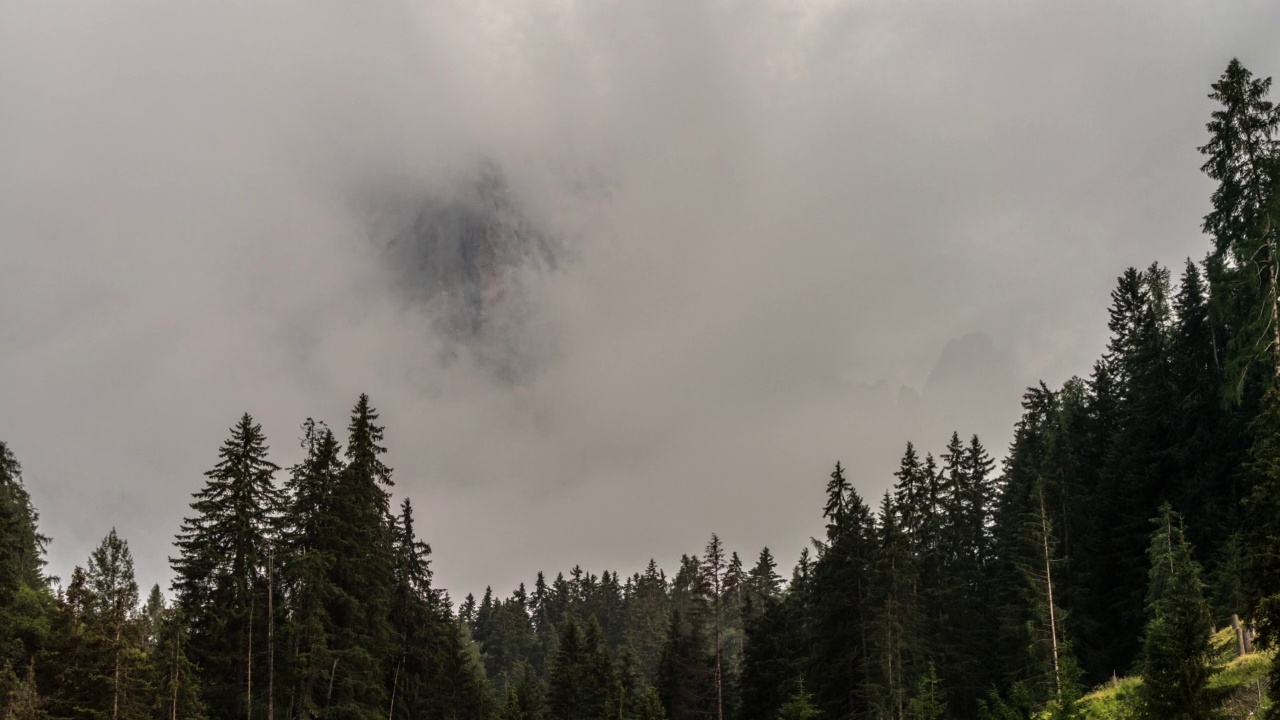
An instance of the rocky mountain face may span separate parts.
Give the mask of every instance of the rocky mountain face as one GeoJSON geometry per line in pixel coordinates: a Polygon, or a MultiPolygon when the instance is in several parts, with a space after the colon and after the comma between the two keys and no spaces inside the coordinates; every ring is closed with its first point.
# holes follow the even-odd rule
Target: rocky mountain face
{"type": "Polygon", "coordinates": [[[499,166],[484,162],[466,179],[446,194],[400,203],[389,224],[384,217],[383,241],[398,284],[411,302],[424,304],[438,336],[446,343],[446,360],[469,348],[484,365],[505,379],[515,380],[528,369],[530,307],[524,282],[529,273],[554,271],[562,255],[560,243],[537,227],[515,197],[499,166]]]}

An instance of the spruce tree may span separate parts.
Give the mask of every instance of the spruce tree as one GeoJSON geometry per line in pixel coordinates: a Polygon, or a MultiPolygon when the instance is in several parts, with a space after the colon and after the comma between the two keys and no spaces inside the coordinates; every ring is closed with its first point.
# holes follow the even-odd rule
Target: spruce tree
{"type": "Polygon", "coordinates": [[[803,680],[798,683],[798,690],[787,703],[781,707],[777,715],[777,720],[812,720],[821,716],[821,712],[814,706],[812,695],[806,691],[803,680]]]}
{"type": "Polygon", "coordinates": [[[143,653],[137,625],[131,622],[137,609],[139,594],[134,574],[132,556],[127,543],[119,537],[113,528],[89,557],[87,573],[88,589],[94,599],[94,607],[91,611],[91,631],[101,633],[104,644],[109,650],[111,703],[109,717],[113,720],[145,716],[145,680],[141,668],[143,653]]]}
{"type": "MultiPolygon", "coordinates": [[[[1247,520],[1244,532],[1244,590],[1252,606],[1250,614],[1257,627],[1259,644],[1265,647],[1280,647],[1280,387],[1274,386],[1268,390],[1263,403],[1263,411],[1255,420],[1252,428],[1255,439],[1246,468],[1253,487],[1246,503],[1247,520]]],[[[1273,702],[1267,720],[1280,719],[1280,660],[1273,659],[1270,672],[1270,691],[1273,702]]]]}
{"type": "Polygon", "coordinates": [[[55,615],[53,600],[44,576],[44,552],[49,540],[37,530],[38,515],[23,484],[20,464],[4,442],[0,440],[0,674],[0,694],[26,692],[32,663],[48,641],[50,623],[55,615]]]}
{"type": "Polygon", "coordinates": [[[1216,313],[1225,317],[1231,332],[1227,357],[1230,394],[1238,399],[1243,395],[1250,368],[1260,368],[1264,376],[1277,377],[1280,371],[1280,271],[1280,255],[1275,248],[1280,227],[1280,199],[1277,195],[1280,172],[1276,159],[1280,154],[1280,110],[1267,98],[1272,79],[1257,78],[1236,59],[1232,59],[1209,96],[1221,105],[1207,125],[1211,140],[1199,149],[1207,158],[1202,170],[1219,184],[1212,195],[1212,210],[1204,219],[1203,230],[1212,236],[1213,246],[1208,263],[1216,313]]]}
{"type": "Polygon", "coordinates": [[[724,720],[724,686],[723,637],[724,611],[723,602],[726,565],[723,547],[717,535],[713,533],[706,548],[702,564],[702,571],[710,605],[712,633],[712,646],[714,658],[715,709],[717,720],[724,720]]]}
{"type": "Polygon", "coordinates": [[[811,646],[807,671],[816,704],[828,716],[834,718],[852,717],[864,704],[870,651],[865,610],[872,597],[872,572],[876,557],[874,525],[869,508],[844,476],[843,468],[838,462],[828,481],[824,515],[827,521],[827,532],[823,550],[813,569],[811,583],[805,596],[811,646]]]}
{"type": "Polygon", "coordinates": [[[153,691],[152,715],[163,720],[205,720],[207,715],[200,688],[199,669],[187,655],[188,631],[178,608],[167,608],[162,612],[158,628],[156,646],[150,656],[150,672],[153,691]]]}
{"type": "Polygon", "coordinates": [[[635,653],[637,665],[646,682],[652,683],[657,679],[658,668],[667,635],[670,610],[666,578],[658,568],[655,561],[651,559],[644,572],[633,579],[633,590],[626,607],[626,627],[624,631],[624,644],[635,653]]]}
{"type": "Polygon", "coordinates": [[[260,426],[246,412],[232,430],[219,452],[219,462],[206,474],[206,485],[193,496],[194,517],[185,518],[175,543],[180,554],[171,560],[175,575],[173,583],[177,604],[189,625],[188,655],[202,670],[205,697],[212,717],[229,720],[245,717],[254,701],[255,655],[263,651],[265,606],[263,570],[281,499],[273,478],[278,466],[267,458],[268,447],[260,426]]]}
{"type": "Polygon", "coordinates": [[[343,469],[334,482],[329,508],[322,519],[321,550],[330,564],[325,611],[328,617],[327,636],[333,659],[328,672],[325,705],[328,714],[349,717],[372,717],[385,715],[389,706],[387,679],[391,676],[394,652],[393,632],[389,620],[394,590],[393,522],[387,488],[392,485],[391,469],[382,462],[384,431],[367,395],[362,394],[353,408],[343,469]]]}
{"type": "Polygon", "coordinates": [[[1142,717],[1151,720],[1206,720],[1214,715],[1206,687],[1211,671],[1208,660],[1210,623],[1208,606],[1204,598],[1199,566],[1194,560],[1183,529],[1181,517],[1166,502],[1152,522],[1156,525],[1149,548],[1150,568],[1147,598],[1148,621],[1145,632],[1140,666],[1143,680],[1139,690],[1142,717]]]}

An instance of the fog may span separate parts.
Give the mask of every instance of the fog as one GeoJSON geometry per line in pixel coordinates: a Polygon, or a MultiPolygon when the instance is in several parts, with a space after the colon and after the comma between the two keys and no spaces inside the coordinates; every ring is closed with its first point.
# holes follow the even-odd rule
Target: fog
{"type": "Polygon", "coordinates": [[[65,576],[114,525],[131,544],[141,581],[167,583],[172,538],[229,428],[245,410],[263,424],[277,464],[297,462],[301,421],[315,416],[341,432],[358,393],[369,393],[385,424],[396,497],[412,497],[440,585],[457,597],[490,586],[504,594],[539,570],[639,570],[651,556],[669,568],[716,532],[747,559],[768,544],[788,570],[809,536],[820,533],[823,483],[838,459],[872,505],[886,488],[907,440],[937,453],[953,430],[1004,451],[1025,385],[1086,374],[1105,345],[1108,291],[1125,266],[1201,258],[1209,246],[1198,230],[1212,187],[1199,171],[1210,85],[1234,55],[1261,76],[1280,71],[1280,7],[1273,3],[846,2],[835,0],[427,0],[181,3],[128,1],[0,3],[0,436],[18,456],[50,545],[51,572],[65,576]],[[434,306],[416,299],[369,215],[370,198],[445,196],[467,181],[479,161],[499,166],[523,215],[560,247],[556,264],[512,270],[514,298],[492,316],[482,343],[443,337],[434,306]],[[514,378],[492,372],[494,353],[521,370],[514,378]]]}

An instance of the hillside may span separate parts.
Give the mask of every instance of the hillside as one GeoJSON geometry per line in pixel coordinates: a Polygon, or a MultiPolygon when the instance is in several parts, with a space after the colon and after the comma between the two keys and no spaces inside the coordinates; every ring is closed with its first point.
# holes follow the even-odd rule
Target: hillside
{"type": "MultiPolygon", "coordinates": [[[[1275,651],[1256,651],[1238,656],[1235,635],[1229,625],[1215,634],[1211,639],[1214,671],[1209,684],[1210,691],[1222,697],[1222,718],[1238,719],[1260,717],[1271,704],[1267,697],[1267,672],[1275,651]]],[[[1138,675],[1119,679],[1096,689],[1081,699],[1083,717],[1087,720],[1126,720],[1137,716],[1137,687],[1143,682],[1138,675]]]]}

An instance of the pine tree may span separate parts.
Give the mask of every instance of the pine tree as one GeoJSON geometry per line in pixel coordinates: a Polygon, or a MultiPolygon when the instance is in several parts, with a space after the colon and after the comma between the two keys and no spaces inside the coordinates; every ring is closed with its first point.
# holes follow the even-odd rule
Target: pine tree
{"type": "MultiPolygon", "coordinates": [[[[1243,534],[1244,544],[1244,590],[1253,608],[1250,614],[1258,629],[1260,646],[1269,647],[1280,645],[1280,387],[1272,386],[1264,397],[1262,413],[1256,418],[1252,429],[1255,439],[1246,468],[1253,487],[1246,504],[1247,520],[1243,534]]],[[[1280,661],[1273,660],[1270,671],[1272,704],[1268,720],[1280,719],[1280,665],[1280,661]]]]}
{"type": "Polygon", "coordinates": [[[122,718],[140,717],[144,714],[143,699],[145,691],[138,688],[140,682],[142,653],[140,638],[135,637],[136,627],[129,626],[138,603],[139,593],[134,575],[132,556],[127,543],[118,537],[114,527],[89,558],[87,572],[88,588],[96,602],[92,614],[97,622],[95,630],[103,635],[110,653],[110,681],[111,703],[109,717],[115,720],[122,718]]]}
{"type": "Polygon", "coordinates": [[[412,717],[407,712],[433,691],[439,662],[433,651],[443,645],[444,637],[452,629],[437,595],[431,586],[432,572],[429,565],[430,546],[417,538],[411,502],[406,497],[394,525],[395,584],[389,619],[393,635],[393,654],[389,661],[390,669],[388,718],[396,718],[399,711],[404,717],[412,717]]]}
{"type": "Polygon", "coordinates": [[[163,594],[158,584],[154,584],[138,617],[138,631],[142,646],[147,652],[151,652],[157,647],[160,628],[165,610],[165,603],[163,594]]]}
{"type": "Polygon", "coordinates": [[[929,663],[927,671],[919,679],[912,695],[907,704],[907,710],[906,717],[910,720],[941,720],[947,716],[947,707],[944,696],[942,686],[933,663],[929,663]]]}
{"type": "Polygon", "coordinates": [[[823,511],[827,521],[827,533],[822,552],[812,571],[811,583],[806,594],[811,647],[806,675],[810,680],[817,706],[828,716],[834,718],[853,717],[864,704],[870,652],[865,609],[872,599],[872,572],[876,556],[874,525],[869,508],[844,476],[842,468],[838,462],[827,486],[828,497],[823,511]]]}
{"type": "Polygon", "coordinates": [[[717,711],[715,660],[711,626],[713,622],[710,598],[711,591],[697,557],[684,556],[672,586],[672,607],[668,634],[659,665],[658,687],[667,716],[673,720],[691,720],[715,715],[717,711]]]}
{"type": "Polygon", "coordinates": [[[813,704],[811,694],[806,691],[803,680],[800,680],[797,691],[787,703],[782,706],[777,716],[777,720],[812,720],[821,716],[820,712],[813,704]]]}
{"type": "Polygon", "coordinates": [[[301,445],[305,453],[303,460],[292,467],[285,483],[286,497],[285,508],[280,523],[278,574],[287,612],[282,627],[284,654],[282,688],[287,688],[286,715],[315,716],[325,704],[328,679],[333,661],[327,640],[330,621],[324,600],[332,595],[332,548],[326,541],[333,511],[333,494],[344,467],[341,457],[341,446],[325,423],[309,419],[303,423],[301,445]]]}
{"type": "Polygon", "coordinates": [[[53,600],[44,576],[44,552],[49,540],[37,530],[38,515],[23,484],[20,464],[5,443],[0,440],[0,671],[8,670],[0,680],[0,697],[12,693],[25,693],[29,691],[30,669],[35,658],[49,641],[50,624],[55,614],[53,600]]]}
{"type": "Polygon", "coordinates": [[[605,716],[610,706],[610,693],[613,687],[612,669],[598,623],[592,622],[585,633],[571,617],[560,630],[560,643],[554,658],[548,682],[547,703],[549,716],[561,720],[588,720],[605,716]]]}
{"type": "Polygon", "coordinates": [[[486,677],[478,648],[471,638],[468,629],[456,621],[452,623],[452,631],[445,634],[439,653],[441,670],[437,689],[428,700],[409,710],[410,717],[442,717],[448,720],[482,720],[488,717],[491,703],[491,691],[486,677]]]}
{"type": "Polygon", "coordinates": [[[494,720],[540,720],[545,712],[545,702],[540,684],[531,667],[526,664],[521,666],[514,682],[509,683],[506,700],[494,715],[494,720]]]}
{"type": "Polygon", "coordinates": [[[86,568],[77,567],[73,571],[56,631],[57,667],[53,669],[56,689],[49,703],[52,716],[89,717],[114,720],[130,720],[148,717],[153,693],[136,617],[138,594],[131,554],[126,543],[112,530],[91,554],[86,568]]]}
{"type": "Polygon", "coordinates": [[[806,628],[804,598],[797,592],[761,595],[758,600],[748,596],[740,704],[742,720],[772,720],[797,689],[797,684],[808,659],[809,635],[806,628]]]}
{"type": "Polygon", "coordinates": [[[645,572],[633,578],[633,590],[626,607],[626,626],[624,632],[624,644],[635,653],[638,667],[646,682],[651,684],[656,680],[663,647],[666,641],[670,611],[666,578],[658,568],[655,561],[650,559],[645,572]]]}
{"type": "MultiPolygon", "coordinates": [[[[897,508],[897,498],[913,502],[919,495],[913,496],[900,488],[892,495],[886,491],[879,514],[874,571],[874,609],[867,621],[869,665],[865,690],[868,704],[882,717],[898,720],[905,718],[906,702],[920,670],[920,660],[924,650],[918,593],[918,578],[916,560],[907,526],[912,513],[897,508]]],[[[904,471],[902,483],[913,483],[917,480],[904,471]]],[[[914,457],[914,450],[908,445],[908,457],[914,457]]]]}
{"type": "Polygon", "coordinates": [[[150,656],[150,671],[154,696],[152,703],[152,716],[164,720],[204,720],[207,716],[200,692],[199,670],[187,655],[188,633],[179,610],[175,608],[167,608],[162,611],[158,625],[156,646],[150,656]]]}
{"type": "Polygon", "coordinates": [[[345,466],[334,483],[328,510],[321,519],[320,550],[330,563],[325,611],[328,617],[327,636],[333,659],[329,669],[324,705],[327,714],[351,717],[371,717],[384,715],[390,705],[386,680],[391,677],[394,652],[393,633],[389,620],[394,590],[393,521],[390,512],[390,498],[386,487],[392,486],[391,469],[382,462],[384,431],[367,395],[361,395],[353,409],[345,452],[345,466]]]}
{"type": "Polygon", "coordinates": [[[1255,77],[1234,58],[1208,96],[1221,105],[1207,125],[1211,140],[1199,150],[1208,157],[1202,170],[1219,184],[1212,196],[1213,209],[1204,219],[1203,230],[1214,239],[1208,265],[1216,313],[1226,318],[1231,330],[1227,358],[1231,394],[1238,400],[1244,392],[1250,368],[1260,365],[1266,375],[1280,378],[1280,255],[1275,248],[1280,227],[1280,199],[1276,190],[1280,179],[1280,132],[1280,109],[1267,99],[1272,79],[1255,77]]]}
{"type": "Polygon", "coordinates": [[[1143,682],[1139,689],[1143,717],[1152,720],[1206,720],[1214,715],[1206,688],[1211,669],[1208,662],[1210,621],[1208,606],[1204,598],[1199,567],[1186,540],[1180,516],[1165,502],[1153,522],[1156,526],[1149,549],[1150,577],[1147,599],[1148,621],[1144,638],[1141,665],[1143,682]]]}
{"type": "Polygon", "coordinates": [[[747,580],[748,596],[756,601],[766,598],[775,598],[780,594],[782,587],[782,577],[775,572],[777,565],[775,559],[767,546],[761,550],[756,563],[748,574],[747,580]]]}
{"type": "Polygon", "coordinates": [[[706,548],[702,564],[702,572],[710,603],[711,621],[713,630],[712,643],[714,655],[715,708],[717,720],[724,720],[724,690],[723,633],[724,611],[723,605],[725,562],[723,547],[717,535],[713,534],[706,548]]]}
{"type": "Polygon", "coordinates": [[[35,587],[43,586],[44,552],[49,539],[37,531],[38,516],[23,485],[21,466],[6,444],[0,440],[0,608],[7,606],[20,585],[35,587]]]}
{"type": "Polygon", "coordinates": [[[260,426],[246,412],[219,451],[219,462],[205,474],[208,480],[191,505],[196,515],[185,520],[175,543],[180,555],[170,559],[175,573],[173,584],[177,604],[190,629],[189,656],[201,669],[205,684],[204,694],[215,717],[230,720],[246,716],[253,701],[254,654],[261,652],[263,609],[261,595],[265,559],[282,497],[273,482],[278,466],[267,458],[268,447],[260,426]]]}

